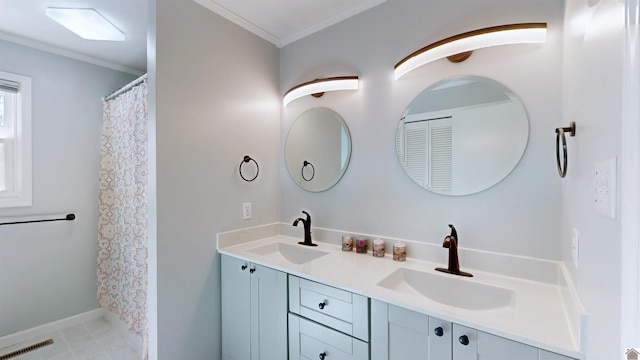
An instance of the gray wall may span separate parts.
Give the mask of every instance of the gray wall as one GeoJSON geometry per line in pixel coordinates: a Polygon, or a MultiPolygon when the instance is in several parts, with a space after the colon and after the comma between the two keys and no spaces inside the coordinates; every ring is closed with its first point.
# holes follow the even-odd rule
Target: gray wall
{"type": "Polygon", "coordinates": [[[78,217],[72,222],[64,222],[0,226],[0,336],[9,334],[97,308],[96,297],[97,217],[97,181],[99,161],[100,138],[102,129],[102,98],[135,78],[130,75],[0,40],[0,70],[32,77],[32,105],[33,207],[0,209],[0,218],[16,216],[38,219],[44,215],[74,213],[78,217]]]}
{"type": "Polygon", "coordinates": [[[279,221],[279,181],[280,107],[281,101],[278,90],[278,48],[191,1],[157,0],[156,5],[156,32],[150,35],[155,38],[155,56],[150,52],[151,83],[156,85],[157,229],[157,287],[158,359],[214,359],[220,357],[220,285],[219,258],[215,251],[215,234],[223,231],[279,221]],[[260,165],[260,176],[252,183],[244,182],[238,175],[238,167],[244,155],[251,155],[260,165]],[[253,202],[253,220],[242,220],[242,202],[253,202]]]}
{"type": "Polygon", "coordinates": [[[341,181],[333,188],[321,194],[302,191],[289,177],[285,165],[281,164],[282,220],[288,221],[298,216],[301,210],[310,211],[315,226],[437,243],[448,233],[447,224],[452,223],[457,227],[463,247],[557,260],[561,259],[561,183],[556,173],[554,134],[562,115],[562,53],[563,3],[553,0],[534,1],[520,0],[483,1],[445,0],[429,1],[389,0],[381,5],[320,32],[284,47],[281,52],[280,73],[281,94],[298,83],[325,76],[360,75],[360,90],[330,93],[318,99],[306,97],[293,102],[283,109],[281,134],[284,138],[293,121],[310,107],[325,106],[338,112],[346,121],[353,139],[353,151],[350,165],[341,181]],[[442,79],[465,74],[485,76],[501,82],[520,98],[529,116],[530,127],[529,144],[519,165],[502,182],[486,191],[470,196],[448,197],[431,193],[417,186],[405,175],[395,154],[395,135],[397,124],[408,104],[424,89],[442,79]],[[549,27],[547,44],[498,47],[477,51],[466,61],[459,64],[437,61],[412,72],[398,80],[393,80],[393,66],[406,55],[432,42],[462,32],[499,24],[545,21],[549,27]]]}

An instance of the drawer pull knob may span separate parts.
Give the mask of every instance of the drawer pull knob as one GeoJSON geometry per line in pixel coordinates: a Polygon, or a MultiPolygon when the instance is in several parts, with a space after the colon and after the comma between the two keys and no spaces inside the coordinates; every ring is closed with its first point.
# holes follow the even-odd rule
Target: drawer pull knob
{"type": "Polygon", "coordinates": [[[256,271],[256,268],[251,268],[250,271],[251,275],[252,274],[256,271]]]}
{"type": "Polygon", "coordinates": [[[325,359],[327,354],[325,353],[327,352],[324,352],[319,354],[319,358],[320,360],[324,360],[325,359]]]}
{"type": "Polygon", "coordinates": [[[459,337],[459,343],[465,346],[469,345],[469,338],[465,335],[463,335],[459,337]]]}
{"type": "Polygon", "coordinates": [[[243,271],[247,269],[248,266],[245,264],[241,266],[241,270],[243,271]]]}
{"type": "Polygon", "coordinates": [[[434,334],[439,337],[442,337],[444,333],[443,328],[441,327],[436,327],[434,330],[434,334]]]}
{"type": "Polygon", "coordinates": [[[319,303],[318,307],[319,307],[320,310],[323,310],[328,303],[327,300],[322,301],[324,302],[319,303]]]}

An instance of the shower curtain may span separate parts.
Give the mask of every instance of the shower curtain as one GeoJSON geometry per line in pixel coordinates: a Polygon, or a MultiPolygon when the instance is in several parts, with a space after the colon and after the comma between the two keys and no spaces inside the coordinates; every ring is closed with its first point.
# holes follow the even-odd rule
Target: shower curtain
{"type": "Polygon", "coordinates": [[[112,311],[128,324],[131,330],[141,335],[143,340],[143,358],[148,358],[147,301],[147,196],[148,150],[147,83],[145,78],[141,83],[111,100],[103,100],[103,131],[101,145],[99,181],[98,247],[97,274],[98,287],[97,294],[98,305],[112,311]]]}

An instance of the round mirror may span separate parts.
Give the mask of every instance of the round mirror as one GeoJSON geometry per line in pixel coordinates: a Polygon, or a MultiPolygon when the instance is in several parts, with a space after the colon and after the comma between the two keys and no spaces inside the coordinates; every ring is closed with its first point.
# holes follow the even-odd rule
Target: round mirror
{"type": "Polygon", "coordinates": [[[285,162],[289,173],[294,182],[302,188],[309,191],[316,192],[327,190],[333,186],[340,180],[347,168],[351,153],[351,138],[345,122],[336,112],[326,108],[314,108],[303,113],[296,119],[288,133],[285,145],[285,162]]]}
{"type": "Polygon", "coordinates": [[[420,186],[435,193],[447,195],[465,195],[480,192],[498,183],[513,170],[521,158],[527,145],[529,129],[527,115],[522,103],[508,88],[491,79],[475,76],[460,76],[441,81],[424,90],[410,103],[399,123],[396,134],[396,149],[399,160],[409,177],[420,186]]]}

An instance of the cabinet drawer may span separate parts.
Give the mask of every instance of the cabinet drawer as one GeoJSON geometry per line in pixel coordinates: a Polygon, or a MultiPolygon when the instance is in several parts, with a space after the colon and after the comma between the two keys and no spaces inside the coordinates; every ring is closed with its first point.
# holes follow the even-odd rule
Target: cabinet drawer
{"type": "Polygon", "coordinates": [[[289,311],[363,340],[368,342],[369,317],[368,319],[369,307],[368,298],[360,295],[290,275],[289,280],[289,311]]]}
{"type": "Polygon", "coordinates": [[[289,353],[290,359],[313,359],[326,358],[326,360],[364,360],[369,359],[369,348],[367,343],[291,313],[289,313],[289,353]]]}

